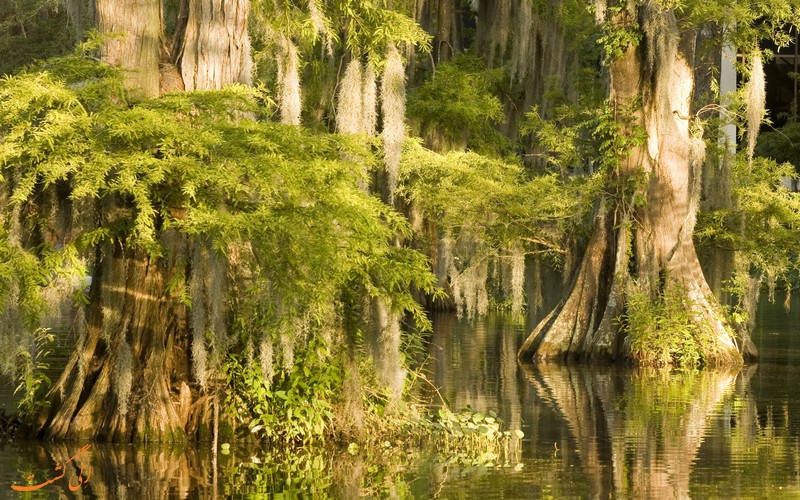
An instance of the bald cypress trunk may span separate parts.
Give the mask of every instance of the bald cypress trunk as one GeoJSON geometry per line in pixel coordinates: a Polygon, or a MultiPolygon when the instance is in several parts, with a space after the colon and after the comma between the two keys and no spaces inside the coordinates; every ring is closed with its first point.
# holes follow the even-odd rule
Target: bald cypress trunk
{"type": "MultiPolygon", "coordinates": [[[[80,339],[63,373],[47,397],[51,404],[38,417],[38,431],[50,439],[87,439],[126,442],[158,441],[169,442],[182,441],[189,434],[202,433],[210,417],[209,405],[212,398],[203,396],[201,388],[190,377],[192,365],[190,335],[186,306],[180,303],[175,284],[190,277],[190,244],[185,236],[170,228],[161,232],[162,254],[154,255],[121,238],[96,250],[91,267],[93,278],[84,324],[79,325],[80,339]]],[[[172,54],[179,55],[186,89],[216,89],[235,82],[250,83],[250,47],[247,32],[248,0],[190,0],[180,12],[176,35],[184,38],[173,45],[172,54]]],[[[133,100],[157,97],[160,91],[159,61],[170,63],[169,42],[162,31],[160,0],[97,0],[100,32],[125,34],[107,42],[102,51],[102,59],[123,69],[125,86],[133,100]]],[[[102,204],[100,225],[113,225],[118,214],[133,210],[128,201],[110,197],[102,204]]],[[[173,215],[179,216],[182,207],[176,206],[173,215]]]]}
{"type": "Polygon", "coordinates": [[[97,0],[96,5],[97,11],[98,29],[101,34],[117,35],[107,40],[101,50],[102,59],[109,64],[123,68],[125,88],[133,99],[145,99],[159,96],[159,47],[162,27],[161,16],[161,0],[97,0]]]}
{"type": "MultiPolygon", "coordinates": [[[[40,426],[48,439],[106,440],[120,442],[166,441],[171,442],[183,440],[186,421],[181,419],[181,405],[173,403],[173,398],[189,380],[187,355],[186,312],[176,296],[167,292],[166,284],[181,264],[173,259],[149,257],[140,251],[125,251],[121,245],[109,245],[94,276],[86,329],[59,382],[50,393],[50,407],[40,415],[40,426]]],[[[169,248],[176,258],[182,253],[180,248],[169,248]]]]}
{"type": "Polygon", "coordinates": [[[610,66],[610,98],[627,133],[639,129],[646,133],[646,141],[621,160],[617,170],[609,173],[609,194],[596,214],[594,231],[566,299],[535,328],[519,351],[519,359],[594,359],[621,360],[633,358],[621,320],[631,293],[644,294],[654,303],[661,298],[666,302],[674,301],[686,310],[705,363],[716,365],[740,364],[742,360],[730,328],[723,319],[719,306],[702,273],[692,239],[699,193],[700,168],[703,161],[703,141],[693,135],[690,112],[696,33],[679,31],[674,13],[647,1],[642,6],[623,11],[612,21],[619,26],[640,25],[642,39],[638,46],[629,46],[610,66]],[[635,186],[635,194],[630,192],[630,186],[635,186]],[[633,203],[639,197],[644,203],[633,203]]]}
{"type": "Polygon", "coordinates": [[[186,4],[186,14],[185,25],[180,29],[181,39],[176,41],[176,49],[172,52],[178,65],[187,91],[217,89],[234,83],[251,84],[252,63],[247,25],[249,10],[249,0],[189,0],[186,4]]]}

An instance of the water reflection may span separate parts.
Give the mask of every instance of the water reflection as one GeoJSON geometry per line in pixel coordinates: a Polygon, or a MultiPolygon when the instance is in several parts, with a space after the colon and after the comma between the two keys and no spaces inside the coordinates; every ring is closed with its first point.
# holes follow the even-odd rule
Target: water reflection
{"type": "Polygon", "coordinates": [[[181,449],[152,446],[123,446],[95,443],[88,445],[81,443],[6,443],[0,451],[0,498],[17,498],[11,488],[11,484],[37,486],[43,486],[25,494],[30,498],[83,498],[148,499],[213,497],[214,488],[212,462],[209,458],[209,453],[196,449],[181,449]],[[49,482],[53,477],[58,480],[49,482]]]}
{"type": "MultiPolygon", "coordinates": [[[[521,428],[526,434],[521,450],[523,467],[474,468],[444,464],[426,450],[405,450],[394,446],[351,454],[343,450],[277,460],[266,450],[234,449],[214,462],[207,443],[183,450],[93,444],[87,455],[92,474],[75,493],[69,492],[69,478],[75,486],[80,468],[67,469],[65,478],[29,494],[29,498],[255,498],[275,496],[321,498],[536,498],[710,498],[800,498],[800,344],[787,326],[776,321],[787,316],[782,310],[759,322],[764,326],[753,335],[765,360],[758,366],[750,366],[738,373],[707,371],[676,373],[610,368],[540,365],[519,367],[515,351],[527,331],[500,315],[477,321],[458,320],[450,316],[436,316],[427,373],[455,411],[469,405],[476,409],[496,411],[510,428],[521,428]]],[[[34,473],[35,478],[53,478],[54,466],[80,449],[83,443],[47,444],[0,443],[0,498],[19,498],[9,487],[34,473]]]]}
{"type": "Polygon", "coordinates": [[[566,422],[594,496],[603,498],[616,497],[655,498],[689,498],[690,476],[710,420],[714,417],[718,406],[733,388],[736,374],[731,372],[706,370],[697,372],[671,373],[652,370],[622,370],[610,368],[579,368],[547,364],[523,367],[539,398],[556,407],[566,422]]]}
{"type": "Polygon", "coordinates": [[[480,498],[571,497],[619,498],[800,497],[800,349],[794,316],[764,308],[753,337],[765,359],[760,365],[747,366],[740,373],[705,371],[672,374],[607,367],[567,367],[556,365],[517,366],[511,345],[517,345],[524,333],[498,316],[474,323],[437,317],[433,351],[439,355],[431,370],[450,405],[459,408],[467,405],[498,411],[507,422],[519,422],[526,435],[523,452],[525,467],[522,472],[493,471],[457,486],[444,484],[444,497],[480,498]]]}

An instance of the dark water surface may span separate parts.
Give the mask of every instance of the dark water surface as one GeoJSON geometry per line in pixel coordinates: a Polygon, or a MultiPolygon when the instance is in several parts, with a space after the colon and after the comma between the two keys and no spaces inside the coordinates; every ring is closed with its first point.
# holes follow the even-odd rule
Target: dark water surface
{"type": "Polygon", "coordinates": [[[509,467],[469,468],[439,464],[420,453],[413,456],[410,465],[376,466],[375,457],[346,454],[300,459],[283,471],[255,451],[219,455],[215,463],[208,449],[182,450],[93,445],[59,470],[54,468],[81,451],[81,443],[61,445],[9,443],[0,446],[0,498],[268,498],[283,491],[285,498],[351,498],[355,497],[480,499],[557,498],[800,498],[800,338],[797,303],[788,315],[781,305],[764,304],[760,310],[754,339],[762,355],[760,363],[736,373],[707,371],[669,374],[657,371],[544,365],[518,367],[514,353],[527,332],[500,315],[473,322],[442,315],[436,317],[429,362],[430,377],[453,410],[465,407],[496,411],[510,429],[524,430],[520,461],[509,467]],[[26,495],[12,491],[9,485],[33,474],[32,482],[50,480],[63,472],[64,476],[26,495]],[[287,476],[304,478],[287,490],[284,486],[287,476]]]}

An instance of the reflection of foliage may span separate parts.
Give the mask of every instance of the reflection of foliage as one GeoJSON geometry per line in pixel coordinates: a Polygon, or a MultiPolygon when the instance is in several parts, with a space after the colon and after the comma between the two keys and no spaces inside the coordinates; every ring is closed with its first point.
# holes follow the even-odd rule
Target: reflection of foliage
{"type": "Polygon", "coordinates": [[[628,433],[632,435],[648,435],[646,429],[658,429],[663,437],[683,439],[679,432],[681,422],[687,419],[695,401],[700,395],[696,392],[708,389],[703,385],[702,372],[695,370],[669,371],[653,369],[641,369],[633,376],[627,390],[625,410],[628,424],[628,433]]]}
{"type": "Polygon", "coordinates": [[[309,450],[299,450],[289,454],[278,450],[265,453],[261,452],[248,458],[237,457],[235,447],[230,454],[223,454],[221,465],[224,482],[224,494],[229,497],[254,497],[258,495],[272,495],[281,494],[293,497],[302,494],[311,495],[312,498],[330,498],[328,491],[331,486],[330,460],[322,453],[314,453],[309,450]]]}
{"type": "Polygon", "coordinates": [[[520,462],[520,442],[524,435],[520,429],[502,430],[503,422],[493,410],[485,413],[467,407],[458,413],[454,413],[447,408],[440,408],[437,413],[428,419],[423,419],[422,423],[428,430],[438,451],[440,460],[447,464],[490,467],[495,466],[508,466],[520,462]]]}
{"type": "Polygon", "coordinates": [[[358,496],[383,497],[394,494],[404,498],[412,495],[408,475],[413,469],[434,465],[451,469],[456,474],[494,467],[502,468],[512,466],[518,471],[522,469],[520,458],[521,430],[503,431],[501,421],[494,412],[482,413],[467,408],[456,414],[445,408],[433,415],[414,422],[408,420],[404,438],[389,440],[374,440],[359,445],[353,441],[344,450],[334,445],[312,446],[290,450],[272,447],[266,453],[263,447],[256,451],[248,447],[224,446],[221,464],[225,480],[225,495],[294,494],[305,492],[316,498],[350,498],[358,496]]]}

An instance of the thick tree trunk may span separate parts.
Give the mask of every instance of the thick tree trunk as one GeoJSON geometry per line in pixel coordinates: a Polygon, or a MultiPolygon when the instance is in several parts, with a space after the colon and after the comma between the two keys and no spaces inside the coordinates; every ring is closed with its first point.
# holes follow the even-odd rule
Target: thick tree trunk
{"type": "Polygon", "coordinates": [[[702,353],[704,363],[725,365],[742,363],[730,327],[724,323],[720,309],[703,276],[692,239],[699,193],[700,170],[704,151],[702,140],[692,135],[690,111],[693,83],[694,33],[679,33],[674,13],[646,1],[636,12],[623,12],[615,22],[627,25],[637,20],[642,29],[642,40],[638,46],[630,46],[610,66],[610,98],[617,108],[620,123],[629,123],[629,134],[636,127],[645,131],[647,139],[643,146],[634,148],[621,162],[616,172],[610,172],[610,185],[619,187],[599,209],[595,221],[595,229],[566,299],[536,327],[519,351],[520,360],[555,358],[581,358],[630,359],[631,355],[618,320],[625,310],[626,294],[634,290],[656,300],[659,296],[690,305],[689,317],[699,335],[708,340],[702,353]],[[631,184],[644,200],[643,206],[636,206],[629,190],[631,184]]]}
{"type": "MultiPolygon", "coordinates": [[[[50,439],[86,439],[123,442],[142,441],[174,442],[184,440],[187,434],[202,434],[208,429],[211,398],[191,389],[189,331],[185,308],[171,289],[190,275],[184,268],[189,260],[188,245],[184,237],[170,229],[161,232],[164,256],[149,255],[132,243],[108,245],[97,250],[92,270],[93,278],[86,318],[78,343],[60,379],[48,395],[50,406],[39,415],[38,431],[50,439]]],[[[247,34],[248,0],[188,0],[187,11],[181,10],[176,36],[185,35],[179,44],[187,90],[216,89],[233,82],[250,83],[250,46],[247,34]]],[[[98,14],[101,31],[123,33],[128,36],[113,39],[103,48],[102,55],[107,62],[121,66],[125,71],[125,86],[134,98],[150,98],[159,96],[159,56],[169,58],[170,47],[162,46],[161,0],[98,0],[98,14]]],[[[124,200],[109,198],[101,213],[111,225],[115,216],[128,212],[124,200]]]]}
{"type": "MultiPolygon", "coordinates": [[[[142,441],[179,441],[184,439],[184,424],[178,402],[173,404],[173,398],[188,381],[186,314],[177,297],[166,292],[166,284],[178,268],[179,262],[149,257],[138,251],[126,250],[119,245],[107,249],[94,275],[86,326],[61,378],[49,395],[50,407],[40,416],[39,425],[48,439],[110,440],[119,442],[142,441]]],[[[171,248],[175,257],[180,257],[180,248],[171,248]]]]}
{"type": "Polygon", "coordinates": [[[162,22],[161,17],[161,0],[96,0],[99,33],[107,35],[114,34],[112,38],[108,39],[101,50],[103,61],[122,68],[125,76],[124,83],[129,95],[135,99],[153,98],[159,96],[159,52],[162,22]]]}

